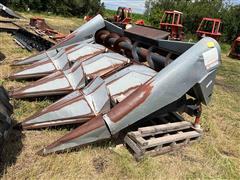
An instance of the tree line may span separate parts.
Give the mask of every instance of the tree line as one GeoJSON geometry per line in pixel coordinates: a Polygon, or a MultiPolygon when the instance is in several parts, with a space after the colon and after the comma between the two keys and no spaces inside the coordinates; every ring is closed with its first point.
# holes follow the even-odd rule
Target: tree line
{"type": "Polygon", "coordinates": [[[39,12],[50,12],[54,14],[60,15],[71,16],[76,16],[81,17],[85,15],[94,15],[101,12],[104,8],[103,3],[102,5],[101,0],[2,0],[4,4],[18,10],[19,11],[24,11],[29,10],[39,12]]]}
{"type": "MultiPolygon", "coordinates": [[[[184,29],[185,33],[195,33],[202,18],[204,17],[221,18],[223,23],[223,35],[221,40],[231,42],[238,35],[240,35],[240,5],[235,5],[231,4],[231,1],[225,0],[146,0],[145,6],[146,6],[145,18],[152,26],[159,27],[160,18],[162,17],[164,10],[177,10],[183,12],[184,29]]],[[[99,13],[104,14],[104,4],[99,0],[0,0],[6,5],[18,10],[30,10],[40,12],[49,12],[66,16],[75,16],[82,17],[86,15],[95,15],[99,13]]]]}
{"type": "Polygon", "coordinates": [[[154,26],[159,26],[160,17],[162,17],[164,10],[177,10],[183,12],[183,22],[185,29],[184,28],[185,33],[195,33],[199,25],[202,18],[205,17],[219,18],[222,19],[223,25],[222,39],[220,40],[230,42],[237,37],[240,33],[240,5],[232,5],[231,1],[221,0],[146,0],[146,10],[145,14],[148,18],[149,22],[154,26]]]}

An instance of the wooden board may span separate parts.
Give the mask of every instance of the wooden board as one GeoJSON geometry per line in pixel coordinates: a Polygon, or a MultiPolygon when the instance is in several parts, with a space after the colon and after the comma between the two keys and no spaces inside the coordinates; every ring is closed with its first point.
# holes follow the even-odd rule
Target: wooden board
{"type": "Polygon", "coordinates": [[[145,155],[155,156],[173,151],[187,145],[200,139],[202,135],[202,131],[197,130],[193,128],[192,123],[179,119],[179,122],[175,122],[158,125],[151,126],[138,128],[138,130],[130,132],[126,135],[124,141],[129,150],[133,153],[134,157],[138,160],[142,158],[145,155]]]}

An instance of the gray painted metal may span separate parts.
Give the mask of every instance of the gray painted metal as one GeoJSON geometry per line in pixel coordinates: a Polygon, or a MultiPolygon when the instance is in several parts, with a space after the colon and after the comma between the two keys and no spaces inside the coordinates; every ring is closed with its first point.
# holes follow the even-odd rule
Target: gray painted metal
{"type": "Polygon", "coordinates": [[[155,71],[145,66],[141,65],[132,65],[112,75],[104,80],[98,77],[81,91],[82,90],[77,90],[63,98],[46,108],[30,117],[21,124],[24,129],[33,129],[52,126],[67,124],[71,124],[82,123],[87,121],[91,119],[95,116],[106,113],[110,111],[110,100],[112,105],[113,104],[119,103],[129,96],[133,91],[157,74],[155,71]]]}
{"type": "Polygon", "coordinates": [[[4,12],[8,17],[13,18],[21,19],[22,17],[22,16],[16,13],[12,10],[4,5],[0,3],[0,15],[2,10],[4,15],[4,12]]]}
{"type": "Polygon", "coordinates": [[[99,30],[105,27],[105,22],[102,16],[100,15],[98,15],[96,16],[88,22],[84,24],[77,29],[66,37],[64,40],[57,44],[53,47],[50,49],[60,48],[76,43],[80,42],[87,39],[94,37],[95,33],[99,30]]]}
{"type": "Polygon", "coordinates": [[[89,43],[93,43],[94,41],[94,39],[92,38],[90,38],[83,41],[69,45],[60,48],[56,48],[50,49],[46,51],[41,52],[35,55],[31,56],[30,57],[19,60],[14,61],[13,65],[16,66],[28,65],[39,61],[45,61],[49,59],[49,56],[52,57],[56,55],[56,53],[62,50],[66,50],[64,51],[66,52],[79,45],[89,43]]]}
{"type": "MultiPolygon", "coordinates": [[[[66,135],[44,149],[39,153],[45,155],[52,152],[59,151],[85,144],[110,137],[109,134],[113,135],[117,133],[121,130],[138,121],[156,111],[163,108],[179,99],[198,83],[204,82],[207,77],[220,66],[221,62],[220,48],[218,43],[213,38],[205,37],[197,43],[148,81],[139,87],[126,98],[115,106],[106,114],[97,116],[83,125],[66,135]],[[106,131],[108,129],[108,134],[106,131]]],[[[198,89],[195,93],[202,94],[206,93],[198,89]]],[[[210,78],[207,84],[212,80],[210,78]]]]}
{"type": "MultiPolygon", "coordinates": [[[[96,16],[88,22],[81,26],[73,32],[67,36],[60,42],[48,50],[49,51],[57,49],[59,51],[63,48],[65,49],[70,47],[74,45],[75,44],[80,44],[80,43],[85,41],[85,43],[93,40],[95,33],[99,30],[105,27],[105,22],[102,16],[100,15],[98,15],[96,16]]],[[[23,60],[17,61],[14,62],[14,65],[23,65],[30,64],[37,61],[42,60],[47,58],[46,52],[41,52],[41,53],[35,56],[30,57],[23,60]]]]}
{"type": "Polygon", "coordinates": [[[106,29],[110,30],[112,32],[122,35],[124,35],[124,30],[118,26],[110,22],[105,20],[105,25],[106,29]]]}
{"type": "Polygon", "coordinates": [[[161,49],[166,50],[169,52],[173,53],[177,55],[180,55],[186,51],[194,45],[194,43],[185,42],[179,41],[174,41],[164,40],[159,39],[158,42],[158,43],[157,47],[161,49]]]}
{"type": "Polygon", "coordinates": [[[213,91],[217,70],[212,70],[208,75],[195,85],[193,89],[195,93],[196,94],[198,99],[200,99],[202,103],[206,105],[210,102],[213,91]]]}
{"type": "Polygon", "coordinates": [[[76,62],[77,61],[84,61],[96,55],[104,52],[108,50],[104,46],[97,44],[87,44],[83,43],[83,44],[78,45],[69,50],[61,49],[61,50],[57,52],[56,50],[47,51],[46,53],[48,57],[40,61],[36,62],[15,73],[10,76],[11,79],[19,79],[36,78],[40,78],[48,75],[59,70],[66,70],[70,68],[72,63],[76,62]]]}
{"type": "MultiPolygon", "coordinates": [[[[112,121],[110,116],[106,122],[112,134],[119,132],[119,130],[124,128],[135,122],[160,109],[175,101],[181,97],[189,91],[196,84],[203,81],[207,76],[221,64],[221,52],[218,42],[211,38],[204,38],[197,43],[187,51],[180,56],[174,61],[157,74],[157,75],[146,84],[152,88],[151,92],[144,102],[145,103],[140,104],[135,108],[116,122],[112,121]],[[214,47],[208,47],[208,43],[214,43],[214,47]],[[209,53],[209,56],[205,57],[204,56],[205,53],[209,53]]],[[[140,88],[134,92],[135,95],[144,96],[144,90],[140,88]]],[[[108,113],[104,116],[108,117],[108,113]]],[[[119,105],[113,108],[118,108],[119,105]]]]}
{"type": "Polygon", "coordinates": [[[71,92],[74,90],[79,89],[85,86],[86,81],[96,78],[98,76],[103,76],[109,73],[111,73],[120,68],[125,66],[126,64],[130,63],[130,59],[127,58],[119,54],[115,53],[104,53],[96,56],[87,60],[83,61],[78,60],[74,64],[70,69],[61,71],[61,70],[55,72],[35,82],[34,82],[27,86],[14,91],[9,95],[12,97],[19,98],[34,97],[46,95],[51,95],[66,94],[71,92]]]}

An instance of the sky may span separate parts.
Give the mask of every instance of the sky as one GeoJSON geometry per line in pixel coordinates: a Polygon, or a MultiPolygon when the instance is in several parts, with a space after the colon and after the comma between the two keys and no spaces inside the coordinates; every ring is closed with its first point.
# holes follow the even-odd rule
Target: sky
{"type": "Polygon", "coordinates": [[[135,13],[139,13],[143,14],[145,10],[145,0],[102,0],[102,2],[104,2],[106,8],[108,9],[117,10],[117,9],[119,6],[132,8],[133,12],[135,13]]]}
{"type": "MultiPolygon", "coordinates": [[[[132,9],[134,13],[138,13],[143,14],[145,10],[145,0],[102,0],[102,2],[104,2],[106,8],[108,9],[117,10],[117,9],[119,6],[128,7],[132,8],[132,9]]],[[[240,0],[232,0],[230,1],[234,4],[240,4],[240,0]]]]}

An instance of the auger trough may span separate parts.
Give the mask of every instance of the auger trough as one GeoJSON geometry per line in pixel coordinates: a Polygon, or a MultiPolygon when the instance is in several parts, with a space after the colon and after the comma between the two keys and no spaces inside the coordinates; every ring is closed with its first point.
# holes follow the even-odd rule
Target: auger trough
{"type": "Polygon", "coordinates": [[[201,104],[207,105],[211,98],[217,70],[221,63],[220,48],[216,40],[209,37],[205,37],[195,44],[184,42],[166,40],[170,34],[161,30],[143,26],[134,26],[129,29],[125,30],[105,20],[98,15],[69,35],[65,39],[48,50],[23,60],[15,61],[14,66],[24,66],[21,70],[11,75],[10,79],[26,79],[33,78],[38,79],[24,87],[10,92],[11,98],[32,98],[42,96],[66,95],[48,107],[38,112],[21,123],[16,125],[24,130],[29,130],[60,126],[68,124],[80,126],[38,152],[38,154],[45,155],[112,138],[121,132],[126,131],[125,143],[132,149],[137,157],[147,154],[155,155],[164,153],[190,143],[203,135],[200,126],[200,118],[202,111],[201,104]],[[185,113],[195,118],[195,122],[187,122],[179,115],[185,113]]]}

